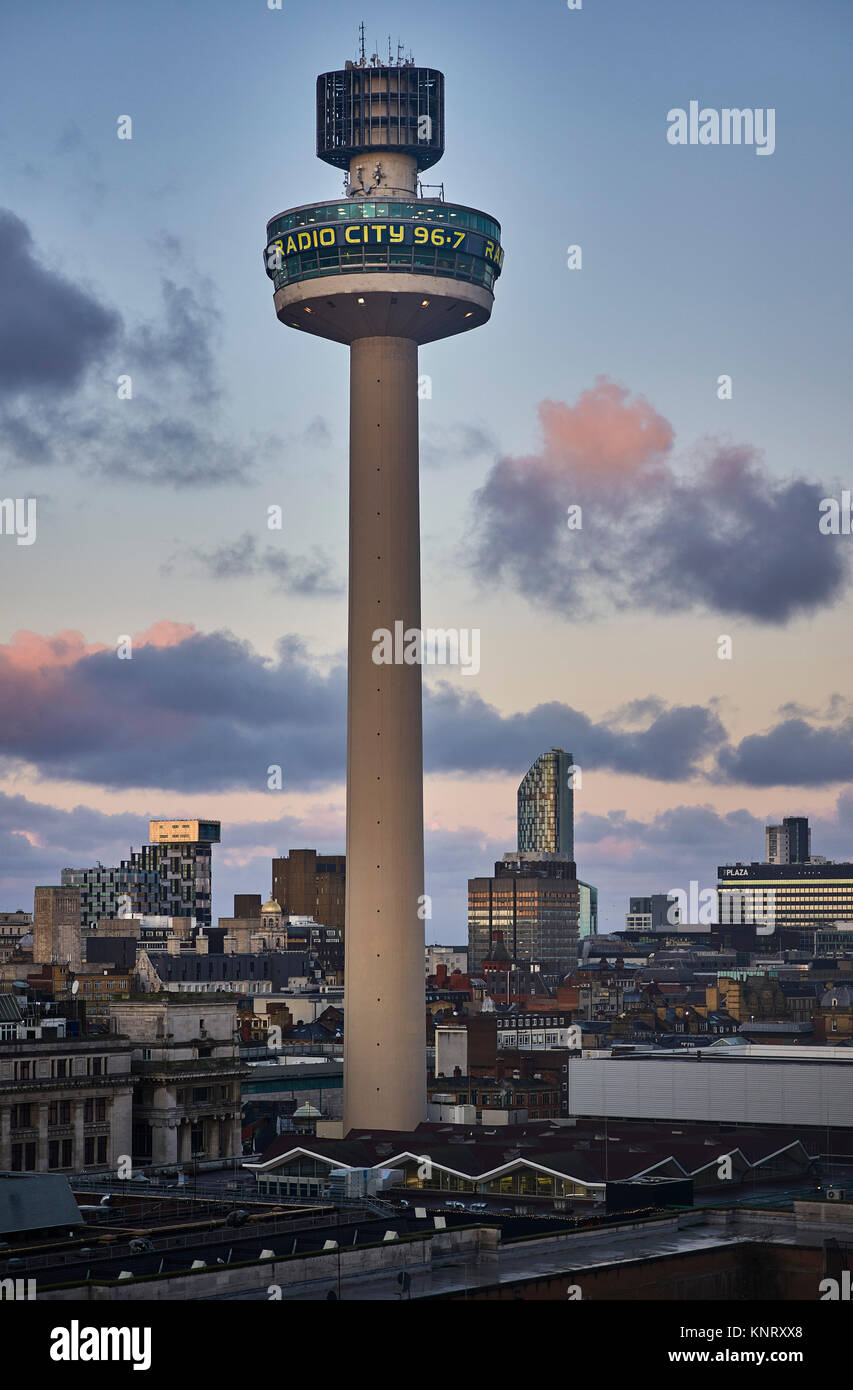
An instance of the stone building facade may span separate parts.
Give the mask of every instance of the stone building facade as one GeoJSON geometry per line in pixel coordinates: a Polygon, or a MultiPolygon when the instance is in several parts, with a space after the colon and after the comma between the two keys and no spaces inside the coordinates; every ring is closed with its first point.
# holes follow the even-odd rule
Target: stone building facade
{"type": "Polygon", "coordinates": [[[172,994],[112,1003],[110,1010],[113,1030],[132,1039],[134,1086],[132,1151],[134,1164],[160,1166],[241,1156],[241,1083],[248,1070],[240,1058],[236,1000],[219,997],[172,994]]]}
{"type": "Polygon", "coordinates": [[[79,1172],[88,1169],[116,1169],[121,1157],[131,1153],[132,1096],[131,1049],[127,1040],[116,1038],[79,1039],[49,1037],[0,1042],[0,1171],[79,1172]]]}

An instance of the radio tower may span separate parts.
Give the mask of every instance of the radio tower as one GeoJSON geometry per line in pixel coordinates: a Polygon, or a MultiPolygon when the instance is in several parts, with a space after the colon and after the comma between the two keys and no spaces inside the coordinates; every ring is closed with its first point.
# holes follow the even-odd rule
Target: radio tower
{"type": "Polygon", "coordinates": [[[426,1118],[422,722],[421,666],[375,664],[376,630],[421,631],[418,410],[418,347],[486,324],[503,260],[499,224],[480,211],[425,196],[418,177],[444,153],[444,76],[434,69],[367,62],[361,33],[360,59],[317,79],[317,155],[348,174],[344,197],[290,209],[268,222],[265,258],[278,318],[284,325],[349,346],[351,367],[347,802],[345,944],[344,1135],[352,1128],[410,1130],[426,1118]]]}

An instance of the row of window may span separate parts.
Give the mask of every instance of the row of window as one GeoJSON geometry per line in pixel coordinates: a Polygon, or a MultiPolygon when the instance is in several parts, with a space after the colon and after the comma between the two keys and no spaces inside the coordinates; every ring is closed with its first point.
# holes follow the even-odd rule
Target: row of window
{"type": "MultiPolygon", "coordinates": [[[[56,1058],[51,1060],[49,1076],[54,1079],[64,1079],[76,1074],[82,1074],[79,1070],[73,1071],[73,1058],[56,1058]]],[[[14,1063],[14,1079],[18,1081],[29,1081],[45,1075],[43,1068],[37,1073],[35,1061],[26,1060],[14,1063]]],[[[85,1058],[86,1064],[85,1074],[91,1076],[99,1076],[107,1073],[106,1058],[96,1057],[85,1058]]]]}
{"type": "Polygon", "coordinates": [[[350,272],[399,270],[402,274],[408,272],[443,276],[472,282],[493,289],[495,275],[494,266],[468,253],[449,253],[432,247],[406,246],[393,248],[386,246],[366,247],[333,247],[307,251],[287,258],[271,276],[275,290],[303,280],[350,272]]]}
{"type": "Polygon", "coordinates": [[[571,1025],[571,1015],[562,1018],[521,1016],[510,1018],[497,1018],[497,1028],[510,1028],[515,1029],[519,1027],[533,1028],[531,1027],[541,1028],[545,1026],[554,1027],[567,1027],[571,1025]]]}
{"type": "Polygon", "coordinates": [[[440,203],[410,202],[365,202],[350,200],[336,205],[328,204],[286,213],[268,223],[268,242],[293,229],[318,223],[379,218],[407,220],[423,218],[463,229],[476,231],[497,241],[500,239],[500,224],[485,215],[458,206],[440,203]]]}
{"type": "MultiPolygon", "coordinates": [[[[10,1106],[10,1124],[12,1130],[35,1127],[37,1123],[37,1107],[35,1103],[21,1103],[10,1106]]],[[[107,1120],[107,1098],[89,1098],[84,1100],[84,1123],[101,1123],[107,1120]]],[[[50,1102],[48,1106],[48,1124],[52,1126],[72,1123],[72,1102],[68,1100],[50,1102]]]]}
{"type": "Polygon", "coordinates": [[[177,1092],[177,1102],[183,1105],[193,1103],[201,1103],[219,1100],[232,1100],[231,1086],[226,1085],[201,1087],[183,1088],[177,1092]]]}
{"type": "MultiPolygon", "coordinates": [[[[31,1172],[37,1169],[37,1146],[33,1141],[25,1144],[19,1143],[11,1144],[11,1172],[31,1172]]],[[[48,1169],[70,1169],[73,1165],[73,1142],[70,1137],[60,1140],[51,1140],[48,1145],[48,1169]]],[[[84,1166],[103,1165],[108,1162],[108,1136],[94,1136],[84,1139],[84,1166]]]]}

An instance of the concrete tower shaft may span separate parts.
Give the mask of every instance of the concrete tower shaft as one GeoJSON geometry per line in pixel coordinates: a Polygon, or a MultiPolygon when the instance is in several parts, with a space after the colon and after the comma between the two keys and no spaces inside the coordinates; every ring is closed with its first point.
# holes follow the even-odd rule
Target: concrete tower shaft
{"type": "Polygon", "coordinates": [[[349,637],[345,949],[344,1128],[413,1129],[426,1115],[423,868],[422,685],[419,664],[378,664],[376,632],[421,631],[418,439],[418,345],[465,332],[488,321],[503,260],[498,222],[474,208],[416,196],[417,173],[439,159],[444,148],[444,76],[409,63],[385,67],[361,63],[317,79],[317,150],[321,159],[349,172],[349,186],[343,199],[291,208],[268,223],[265,259],[279,321],[291,327],[348,345],[351,353],[349,637]]]}
{"type": "Polygon", "coordinates": [[[414,1128],[426,1115],[424,1023],[424,924],[419,912],[423,890],[422,725],[421,666],[375,664],[375,631],[403,622],[405,630],[421,628],[419,512],[417,346],[412,339],[380,336],[358,339],[351,351],[349,666],[348,693],[346,962],[345,997],[344,1127],[414,1128]]]}

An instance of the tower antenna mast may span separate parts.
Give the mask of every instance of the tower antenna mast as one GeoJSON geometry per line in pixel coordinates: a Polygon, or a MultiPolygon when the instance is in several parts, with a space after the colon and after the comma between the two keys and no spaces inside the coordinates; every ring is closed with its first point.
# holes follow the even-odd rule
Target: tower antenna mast
{"type": "Polygon", "coordinates": [[[360,25],[360,63],[363,67],[367,59],[366,58],[365,24],[363,20],[360,25]]]}

